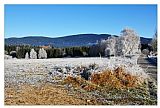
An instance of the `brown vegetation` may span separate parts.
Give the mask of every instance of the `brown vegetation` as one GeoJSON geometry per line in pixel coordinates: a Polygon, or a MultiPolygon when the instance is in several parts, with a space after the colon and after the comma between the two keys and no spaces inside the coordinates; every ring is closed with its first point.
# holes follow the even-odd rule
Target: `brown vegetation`
{"type": "Polygon", "coordinates": [[[112,71],[113,70],[107,70],[103,72],[94,74],[91,77],[91,82],[101,86],[111,86],[116,88],[120,88],[133,87],[137,86],[138,82],[138,78],[136,76],[132,76],[132,75],[126,73],[124,69],[122,67],[118,67],[118,68],[112,71]]]}
{"type": "Polygon", "coordinates": [[[79,88],[83,88],[84,90],[91,91],[96,89],[96,85],[91,83],[88,81],[80,77],[75,77],[75,78],[71,76],[68,76],[64,81],[65,84],[72,84],[73,87],[79,88]]]}
{"type": "Polygon", "coordinates": [[[138,83],[138,78],[136,76],[132,76],[132,75],[126,73],[124,69],[122,67],[118,67],[118,68],[112,71],[113,70],[106,70],[100,73],[96,73],[91,75],[91,80],[87,80],[89,81],[82,79],[84,78],[79,77],[75,77],[75,78],[71,76],[68,76],[64,81],[65,83],[72,84],[72,86],[76,87],[80,87],[86,90],[92,91],[90,90],[95,90],[97,86],[98,87],[101,86],[101,87],[106,86],[114,88],[119,88],[117,89],[121,88],[136,87],[138,83]]]}
{"type": "Polygon", "coordinates": [[[39,86],[41,87],[36,87],[32,85],[24,85],[17,89],[14,87],[5,88],[5,105],[79,105],[92,104],[91,102],[89,103],[85,100],[79,99],[75,97],[69,95],[67,90],[62,87],[60,87],[56,86],[56,87],[51,84],[47,84],[43,85],[39,86]]]}

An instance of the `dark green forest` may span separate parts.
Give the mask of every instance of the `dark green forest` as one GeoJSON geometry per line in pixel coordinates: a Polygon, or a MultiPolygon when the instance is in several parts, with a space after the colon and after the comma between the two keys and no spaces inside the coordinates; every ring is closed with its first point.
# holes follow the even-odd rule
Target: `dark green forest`
{"type": "MultiPolygon", "coordinates": [[[[96,47],[82,46],[84,47],[75,47],[59,48],[54,47],[46,48],[45,49],[46,53],[47,51],[47,58],[54,58],[69,57],[89,57],[98,56],[100,55],[96,52],[99,51],[94,49],[98,47],[94,46],[96,47]]],[[[41,47],[42,46],[37,46],[21,45],[5,45],[5,54],[9,55],[13,57],[20,58],[25,58],[25,55],[28,51],[29,55],[32,48],[37,52],[38,55],[38,52],[41,47]]]]}

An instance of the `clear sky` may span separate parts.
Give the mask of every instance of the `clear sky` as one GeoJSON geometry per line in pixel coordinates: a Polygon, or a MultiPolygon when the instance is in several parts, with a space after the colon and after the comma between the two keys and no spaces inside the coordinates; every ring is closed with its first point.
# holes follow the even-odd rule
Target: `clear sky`
{"type": "Polygon", "coordinates": [[[54,37],[65,36],[74,34],[95,33],[99,34],[103,33],[108,34],[106,33],[112,34],[119,35],[121,30],[126,27],[129,27],[135,30],[140,36],[147,37],[152,37],[155,31],[156,31],[157,23],[157,6],[155,5],[5,5],[5,36],[6,38],[10,37],[14,37],[37,36],[43,36],[54,37]]]}

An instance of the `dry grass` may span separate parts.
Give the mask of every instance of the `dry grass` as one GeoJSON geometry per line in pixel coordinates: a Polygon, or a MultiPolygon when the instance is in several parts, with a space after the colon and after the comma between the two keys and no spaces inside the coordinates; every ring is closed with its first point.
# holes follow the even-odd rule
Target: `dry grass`
{"type": "Polygon", "coordinates": [[[136,87],[138,84],[138,77],[134,76],[131,75],[126,73],[124,69],[122,67],[118,67],[118,68],[112,71],[113,70],[107,70],[103,72],[95,74],[94,73],[91,77],[91,82],[98,85],[103,86],[111,86],[115,88],[121,88],[136,87]]]}
{"type": "Polygon", "coordinates": [[[68,76],[64,81],[63,83],[68,84],[72,84],[72,86],[78,88],[82,88],[87,91],[91,91],[96,89],[97,87],[97,85],[93,84],[90,82],[80,77],[77,77],[75,78],[71,76],[68,76]]]}
{"type": "Polygon", "coordinates": [[[94,90],[98,87],[102,87],[106,86],[119,89],[124,88],[135,87],[139,84],[138,79],[138,77],[134,76],[131,75],[126,73],[124,69],[122,67],[118,67],[118,68],[112,71],[113,70],[106,70],[100,73],[96,73],[91,75],[91,80],[87,80],[89,81],[82,79],[84,78],[78,77],[74,78],[71,76],[69,76],[63,81],[68,84],[72,84],[72,86],[76,87],[80,87],[84,89],[89,91],[94,90]]]}
{"type": "Polygon", "coordinates": [[[15,87],[5,88],[5,105],[82,105],[93,104],[92,102],[88,103],[87,100],[79,99],[74,96],[74,97],[69,95],[67,90],[62,87],[56,87],[50,84],[46,84],[39,87],[36,87],[32,85],[24,85],[17,89],[15,87]]]}

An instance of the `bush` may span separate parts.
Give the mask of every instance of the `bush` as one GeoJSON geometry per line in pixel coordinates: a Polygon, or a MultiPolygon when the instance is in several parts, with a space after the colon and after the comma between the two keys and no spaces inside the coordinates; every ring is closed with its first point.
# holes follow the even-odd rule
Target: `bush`
{"type": "Polygon", "coordinates": [[[37,59],[37,54],[35,50],[33,49],[31,49],[30,56],[31,59],[37,59]]]}
{"type": "Polygon", "coordinates": [[[84,89],[88,91],[95,90],[99,88],[100,86],[100,88],[107,87],[119,89],[127,88],[131,88],[136,87],[140,84],[137,76],[134,76],[126,73],[124,69],[121,67],[120,67],[116,68],[116,69],[112,71],[113,70],[106,70],[102,72],[99,73],[95,73],[90,76],[90,80],[85,80],[85,78],[78,76],[80,77],[75,77],[69,76],[64,80],[65,84],[70,84],[75,87],[79,87],[84,89]]]}
{"type": "Polygon", "coordinates": [[[106,70],[100,73],[98,73],[91,75],[91,82],[98,85],[103,86],[111,86],[115,88],[122,88],[133,87],[137,86],[138,82],[136,81],[138,81],[136,76],[132,76],[132,75],[126,73],[124,69],[122,67],[118,67],[118,68],[112,71],[113,70],[106,70]]]}
{"type": "Polygon", "coordinates": [[[97,88],[96,85],[95,85],[84,79],[80,77],[75,77],[69,76],[65,79],[64,80],[65,85],[66,84],[70,84],[74,87],[79,88],[81,88],[87,91],[91,91],[96,89],[97,88]]]}

